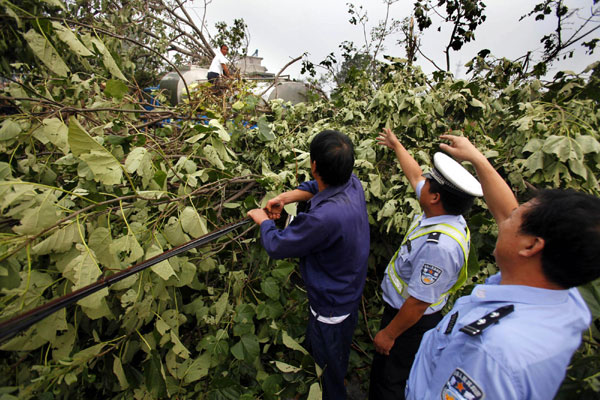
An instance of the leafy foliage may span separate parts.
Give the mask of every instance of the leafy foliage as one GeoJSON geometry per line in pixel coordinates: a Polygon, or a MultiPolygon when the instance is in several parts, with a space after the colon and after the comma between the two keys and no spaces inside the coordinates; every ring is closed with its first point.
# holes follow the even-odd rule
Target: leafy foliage
{"type": "MultiPolygon", "coordinates": [[[[350,381],[368,383],[372,335],[378,328],[382,306],[379,284],[384,268],[419,206],[406,180],[399,172],[394,155],[375,144],[376,133],[384,127],[392,128],[424,167],[429,165],[440,134],[450,131],[469,136],[494,162],[522,199],[531,187],[572,187],[597,195],[600,158],[597,66],[587,78],[564,73],[548,84],[519,78],[519,69],[508,61],[493,65],[480,58],[474,78],[466,82],[441,73],[430,79],[418,69],[393,58],[378,72],[381,85],[375,88],[364,71],[355,70],[329,99],[293,106],[275,100],[263,111],[245,82],[237,82],[221,97],[202,84],[190,87],[190,96],[177,108],[157,106],[149,112],[135,82],[136,65],[129,62],[127,49],[112,36],[63,21],[41,25],[44,31],[17,21],[27,15],[15,13],[13,31],[24,44],[40,40],[29,31],[33,28],[66,64],[66,73],[48,65],[52,50],[28,53],[33,62],[12,72],[20,77],[1,91],[0,99],[12,113],[0,117],[0,304],[3,318],[8,318],[236,220],[275,194],[310,178],[308,143],[322,129],[338,129],[348,134],[356,145],[356,171],[365,189],[372,241],[365,295],[350,357],[350,381]]],[[[319,369],[302,346],[308,301],[294,260],[270,260],[260,245],[257,232],[250,228],[178,257],[174,257],[51,316],[0,347],[1,392],[4,398],[66,398],[77,397],[127,399],[180,398],[319,398],[319,369]]],[[[600,383],[597,376],[600,303],[598,281],[580,288],[594,314],[594,322],[573,362],[560,396],[584,398],[597,396],[600,383]]],[[[491,256],[497,230],[483,202],[478,202],[468,219],[473,238],[468,282],[459,295],[496,270],[491,256]]]]}

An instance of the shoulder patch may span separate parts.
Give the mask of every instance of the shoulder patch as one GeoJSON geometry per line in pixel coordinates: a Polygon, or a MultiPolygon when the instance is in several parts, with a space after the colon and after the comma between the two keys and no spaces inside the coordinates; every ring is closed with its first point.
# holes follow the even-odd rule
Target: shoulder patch
{"type": "Polygon", "coordinates": [[[460,368],[456,368],[442,389],[441,396],[441,400],[482,400],[485,398],[485,394],[479,385],[460,368]]]}
{"type": "Polygon", "coordinates": [[[430,285],[436,282],[443,272],[441,268],[426,263],[422,265],[421,274],[421,282],[426,285],[430,285]]]}
{"type": "Polygon", "coordinates": [[[451,315],[449,322],[444,333],[445,334],[447,335],[451,333],[455,325],[459,315],[457,310],[455,313],[451,315]]]}
{"type": "Polygon", "coordinates": [[[467,334],[471,336],[476,336],[482,333],[483,330],[496,323],[502,318],[503,318],[514,311],[514,304],[510,304],[499,308],[495,310],[475,321],[470,324],[463,326],[460,331],[467,334]]]}
{"type": "Polygon", "coordinates": [[[433,232],[432,232],[428,235],[427,242],[429,242],[438,243],[441,235],[441,232],[437,231],[433,232]]]}

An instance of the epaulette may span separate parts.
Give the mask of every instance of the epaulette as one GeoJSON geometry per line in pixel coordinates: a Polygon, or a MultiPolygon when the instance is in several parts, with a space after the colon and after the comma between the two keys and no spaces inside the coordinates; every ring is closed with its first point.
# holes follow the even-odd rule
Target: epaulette
{"type": "Polygon", "coordinates": [[[482,331],[493,324],[497,322],[502,318],[506,316],[514,311],[514,305],[510,304],[499,308],[493,311],[479,319],[470,324],[463,326],[460,331],[467,334],[471,336],[476,336],[482,333],[482,331]]]}
{"type": "Polygon", "coordinates": [[[427,238],[427,242],[431,242],[438,243],[441,235],[441,232],[437,231],[430,233],[427,238]]]}

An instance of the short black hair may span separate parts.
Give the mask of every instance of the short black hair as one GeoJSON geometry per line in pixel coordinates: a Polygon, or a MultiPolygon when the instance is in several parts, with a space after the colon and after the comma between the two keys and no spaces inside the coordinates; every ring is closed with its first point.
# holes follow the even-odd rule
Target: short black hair
{"type": "Polygon", "coordinates": [[[354,148],[350,139],[345,135],[338,131],[332,130],[325,130],[315,136],[310,145],[310,155],[311,161],[316,161],[316,169],[323,182],[330,186],[339,186],[345,184],[350,178],[354,164],[354,148]]]}
{"type": "Polygon", "coordinates": [[[430,184],[429,187],[431,193],[438,193],[441,198],[442,205],[447,214],[454,215],[464,215],[468,213],[474,202],[474,197],[466,194],[464,195],[460,195],[447,189],[435,180],[430,178],[427,178],[430,184]]]}
{"type": "Polygon", "coordinates": [[[578,192],[574,190],[544,189],[535,192],[531,202],[531,207],[524,212],[520,229],[522,233],[539,237],[543,239],[545,243],[542,253],[542,271],[548,280],[566,289],[588,283],[600,276],[600,199],[591,195],[578,192]]]}

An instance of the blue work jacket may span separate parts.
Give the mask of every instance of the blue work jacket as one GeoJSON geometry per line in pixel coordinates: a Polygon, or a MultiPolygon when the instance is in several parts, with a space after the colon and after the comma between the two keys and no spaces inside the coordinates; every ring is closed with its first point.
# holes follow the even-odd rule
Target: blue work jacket
{"type": "Polygon", "coordinates": [[[354,173],[346,184],[334,187],[328,187],[319,193],[316,181],[312,181],[301,184],[298,189],[315,194],[309,202],[308,212],[299,212],[297,216],[284,230],[277,229],[273,220],[264,221],[261,225],[261,237],[262,243],[270,257],[278,259],[293,257],[299,257],[302,276],[305,282],[310,306],[319,315],[330,317],[346,315],[356,310],[360,301],[365,282],[370,244],[369,226],[363,187],[354,173]]]}

